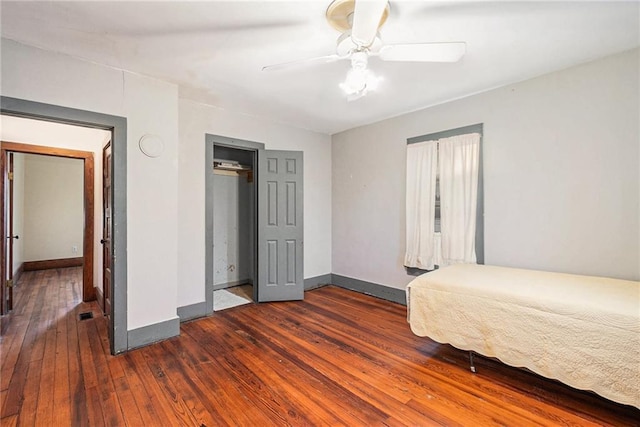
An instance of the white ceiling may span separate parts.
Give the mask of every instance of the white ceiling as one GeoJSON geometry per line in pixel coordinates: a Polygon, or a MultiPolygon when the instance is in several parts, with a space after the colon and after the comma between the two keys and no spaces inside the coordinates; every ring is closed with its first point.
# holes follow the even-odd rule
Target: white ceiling
{"type": "Polygon", "coordinates": [[[613,1],[443,1],[439,2],[392,0],[390,17],[381,29],[381,38],[388,43],[463,41],[467,42],[467,53],[459,63],[446,64],[381,62],[377,57],[370,60],[370,69],[384,79],[378,91],[356,101],[348,102],[338,86],[345,78],[350,63],[345,61],[267,72],[261,71],[262,66],[334,53],[336,40],[340,34],[326,23],[325,12],[330,0],[258,1],[62,2],[12,2],[1,0],[1,36],[27,44],[178,83],[182,97],[319,132],[330,134],[533,77],[640,46],[640,3],[613,1]]]}

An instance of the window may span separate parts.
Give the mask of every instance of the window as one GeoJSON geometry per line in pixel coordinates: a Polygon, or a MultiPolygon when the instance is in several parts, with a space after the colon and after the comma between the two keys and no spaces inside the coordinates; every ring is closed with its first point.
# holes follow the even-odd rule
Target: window
{"type": "Polygon", "coordinates": [[[458,263],[484,263],[483,235],[482,146],[482,124],[479,124],[409,139],[407,150],[407,182],[406,217],[407,235],[405,259],[405,265],[411,274],[432,270],[438,267],[458,263]]]}

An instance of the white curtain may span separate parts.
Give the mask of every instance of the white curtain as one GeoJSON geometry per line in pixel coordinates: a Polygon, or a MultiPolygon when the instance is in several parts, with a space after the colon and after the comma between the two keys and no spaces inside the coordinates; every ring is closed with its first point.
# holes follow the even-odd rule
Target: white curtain
{"type": "Polygon", "coordinates": [[[459,263],[476,263],[475,243],[476,221],[480,137],[479,133],[473,133],[446,138],[439,140],[440,193],[441,209],[442,266],[459,263]]]}
{"type": "Polygon", "coordinates": [[[404,266],[430,270],[434,270],[434,228],[435,206],[435,189],[437,165],[437,141],[428,141],[419,143],[409,144],[407,148],[407,173],[406,218],[406,250],[404,266]]]}

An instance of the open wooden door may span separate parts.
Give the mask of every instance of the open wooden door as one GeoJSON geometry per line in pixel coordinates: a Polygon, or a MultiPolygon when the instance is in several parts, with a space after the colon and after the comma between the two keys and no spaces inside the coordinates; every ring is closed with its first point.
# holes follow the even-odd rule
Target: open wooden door
{"type": "Polygon", "coordinates": [[[14,234],[13,225],[13,175],[14,163],[13,159],[14,153],[2,149],[1,161],[2,178],[1,205],[0,224],[2,224],[2,248],[0,254],[3,261],[0,270],[2,279],[0,295],[0,315],[6,314],[13,309],[13,246],[14,240],[20,237],[14,234]]]}
{"type": "Polygon", "coordinates": [[[14,153],[8,151],[7,156],[8,172],[7,176],[8,180],[8,190],[5,194],[6,198],[5,207],[8,219],[7,223],[6,248],[6,281],[5,281],[7,289],[6,296],[6,307],[7,311],[13,310],[13,275],[14,239],[18,239],[20,237],[14,234],[14,211],[13,207],[14,193],[14,153]]]}
{"type": "Polygon", "coordinates": [[[304,296],[303,255],[303,152],[293,151],[258,150],[258,302],[294,300],[302,300],[304,296]]]}
{"type": "MultiPolygon", "coordinates": [[[[8,188],[8,176],[7,153],[5,150],[0,150],[0,174],[2,181],[0,185],[0,226],[1,228],[0,232],[2,241],[0,245],[0,281],[0,315],[6,314],[7,310],[6,304],[7,292],[6,282],[7,268],[6,254],[7,250],[7,231],[8,227],[5,226],[6,204],[6,196],[8,188]]],[[[4,328],[7,322],[0,322],[0,334],[4,334],[4,328]]]]}
{"type": "MultiPolygon", "coordinates": [[[[0,315],[4,315],[8,313],[9,309],[9,291],[11,283],[9,281],[9,272],[13,270],[9,266],[8,254],[11,238],[10,229],[7,214],[8,216],[9,180],[10,176],[9,169],[9,154],[6,150],[1,150],[0,169],[1,169],[2,183],[0,187],[1,194],[0,199],[1,208],[0,209],[0,224],[2,224],[2,244],[0,250],[1,259],[0,268],[1,279],[0,288],[0,315]]],[[[4,332],[4,328],[2,328],[2,335],[4,332]]],[[[3,327],[6,322],[2,322],[3,327]]]]}
{"type": "Polygon", "coordinates": [[[102,305],[105,315],[109,317],[109,322],[112,321],[112,238],[112,192],[111,165],[111,143],[108,143],[103,149],[103,237],[101,240],[103,251],[103,298],[102,305]]]}

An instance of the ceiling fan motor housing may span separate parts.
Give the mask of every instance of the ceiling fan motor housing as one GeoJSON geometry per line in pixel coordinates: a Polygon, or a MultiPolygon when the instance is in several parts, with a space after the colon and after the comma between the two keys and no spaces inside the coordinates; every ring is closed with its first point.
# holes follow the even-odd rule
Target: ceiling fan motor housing
{"type": "MultiPolygon", "coordinates": [[[[355,0],[334,0],[327,9],[326,14],[326,19],[331,26],[340,32],[343,33],[352,29],[353,17],[355,9],[355,0]]],[[[378,29],[385,23],[390,11],[390,6],[388,2],[383,12],[380,21],[378,25],[378,29]]]]}
{"type": "MultiPolygon", "coordinates": [[[[352,53],[363,49],[355,43],[351,37],[351,30],[347,30],[339,36],[337,40],[337,47],[336,51],[337,55],[342,56],[346,56],[352,53]]],[[[368,52],[374,54],[379,52],[382,47],[382,41],[378,32],[371,45],[365,48],[368,52]]]]}

